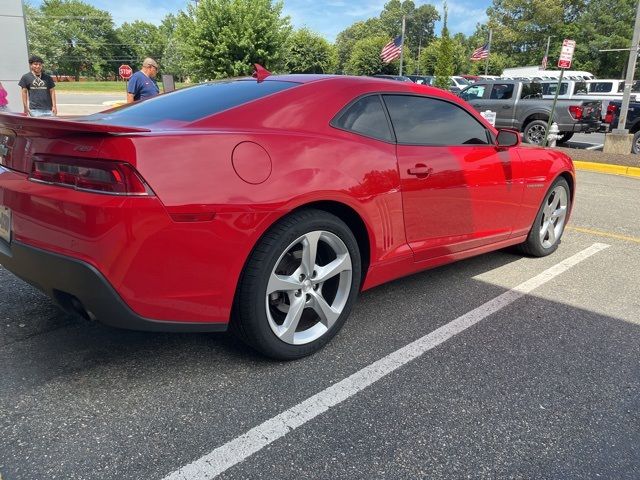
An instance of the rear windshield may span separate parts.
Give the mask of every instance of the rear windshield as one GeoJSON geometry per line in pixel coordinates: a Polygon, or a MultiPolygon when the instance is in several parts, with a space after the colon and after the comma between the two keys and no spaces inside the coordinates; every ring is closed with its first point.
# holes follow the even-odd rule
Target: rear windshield
{"type": "Polygon", "coordinates": [[[299,85],[298,83],[273,80],[260,83],[253,79],[228,80],[205,83],[182,89],[137,103],[122,106],[107,112],[98,113],[88,116],[82,119],[94,123],[103,123],[126,126],[176,125],[188,124],[219,112],[299,85]]]}

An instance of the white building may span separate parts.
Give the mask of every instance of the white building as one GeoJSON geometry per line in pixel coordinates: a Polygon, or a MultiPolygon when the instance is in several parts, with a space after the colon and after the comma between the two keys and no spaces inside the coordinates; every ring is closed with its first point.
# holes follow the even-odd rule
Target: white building
{"type": "Polygon", "coordinates": [[[0,60],[0,80],[8,93],[9,109],[15,112],[23,112],[20,89],[18,82],[22,75],[29,71],[26,29],[22,0],[0,0],[0,43],[3,47],[0,60]]]}

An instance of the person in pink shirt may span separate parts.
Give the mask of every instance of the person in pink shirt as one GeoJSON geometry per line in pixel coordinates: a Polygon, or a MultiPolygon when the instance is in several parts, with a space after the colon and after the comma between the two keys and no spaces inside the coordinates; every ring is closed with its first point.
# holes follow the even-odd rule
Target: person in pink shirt
{"type": "Polygon", "coordinates": [[[7,92],[5,88],[3,86],[1,82],[0,83],[0,111],[8,111],[8,105],[7,92]]]}

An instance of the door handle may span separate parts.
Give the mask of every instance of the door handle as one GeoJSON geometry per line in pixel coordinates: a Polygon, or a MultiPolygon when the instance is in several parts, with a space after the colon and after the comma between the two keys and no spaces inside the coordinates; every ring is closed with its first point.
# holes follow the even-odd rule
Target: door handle
{"type": "Polygon", "coordinates": [[[505,109],[509,109],[512,107],[509,105],[503,105],[502,108],[505,109]]]}
{"type": "Polygon", "coordinates": [[[416,167],[410,168],[406,171],[409,175],[413,175],[418,177],[419,178],[426,178],[432,173],[433,169],[422,164],[418,164],[414,166],[416,167]]]}
{"type": "Polygon", "coordinates": [[[475,108],[479,108],[482,106],[479,104],[473,104],[471,105],[475,108]]]}

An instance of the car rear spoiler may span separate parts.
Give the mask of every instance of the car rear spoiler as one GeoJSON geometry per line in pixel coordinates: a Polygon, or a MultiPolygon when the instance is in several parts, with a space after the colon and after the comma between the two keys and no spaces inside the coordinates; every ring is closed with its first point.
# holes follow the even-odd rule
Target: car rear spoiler
{"type": "Polygon", "coordinates": [[[150,132],[151,130],[147,128],[104,124],[85,121],[76,121],[71,118],[57,117],[32,117],[11,113],[0,113],[0,129],[10,129],[20,136],[40,136],[54,138],[64,136],[71,134],[117,134],[150,132]]]}

